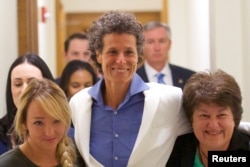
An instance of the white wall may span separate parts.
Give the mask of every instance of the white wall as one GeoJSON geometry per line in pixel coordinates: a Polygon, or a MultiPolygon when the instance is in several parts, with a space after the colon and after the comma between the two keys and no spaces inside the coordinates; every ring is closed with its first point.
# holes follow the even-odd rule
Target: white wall
{"type": "Polygon", "coordinates": [[[18,55],[17,34],[17,7],[16,9],[17,4],[16,0],[1,0],[0,3],[0,21],[1,25],[0,32],[0,52],[1,50],[0,59],[0,91],[1,89],[0,98],[0,117],[1,117],[6,113],[5,94],[5,88],[7,79],[7,75],[9,67],[14,60],[15,60],[18,55]]]}
{"type": "Polygon", "coordinates": [[[238,83],[242,91],[243,99],[243,105],[244,109],[243,120],[247,120],[250,121],[250,109],[249,98],[250,100],[249,86],[250,78],[248,73],[250,72],[249,67],[249,58],[250,54],[249,49],[249,28],[249,24],[250,20],[249,13],[250,7],[249,0],[236,1],[234,0],[210,0],[211,10],[211,25],[210,23],[211,31],[211,40],[212,48],[211,46],[212,69],[217,69],[219,68],[229,73],[234,76],[238,83]]]}
{"type": "Polygon", "coordinates": [[[42,57],[49,67],[54,77],[56,74],[56,31],[55,5],[55,1],[53,0],[39,0],[37,1],[38,9],[38,16],[39,20],[38,27],[38,38],[39,56],[42,57]],[[48,17],[45,22],[42,22],[41,19],[41,7],[45,7],[46,8],[48,13],[48,17]]]}
{"type": "Polygon", "coordinates": [[[170,61],[175,64],[190,68],[196,71],[206,69],[210,69],[210,53],[209,48],[210,50],[209,37],[209,25],[208,0],[168,0],[169,5],[169,24],[172,30],[173,37],[172,38],[172,46],[170,54],[171,59],[170,61]]]}
{"type": "Polygon", "coordinates": [[[100,0],[61,0],[64,5],[64,8],[65,12],[73,13],[76,12],[101,12],[109,10],[117,10],[136,11],[159,11],[161,10],[162,0],[104,0],[106,1],[100,0]]]}
{"type": "Polygon", "coordinates": [[[245,42],[243,47],[244,52],[243,50],[244,55],[245,55],[243,60],[244,64],[244,69],[243,67],[244,75],[243,89],[242,91],[243,95],[243,99],[245,116],[246,120],[250,120],[250,80],[249,74],[250,70],[249,68],[250,64],[250,1],[248,0],[243,2],[243,11],[244,15],[243,20],[243,34],[244,32],[243,40],[247,42],[245,42]]]}

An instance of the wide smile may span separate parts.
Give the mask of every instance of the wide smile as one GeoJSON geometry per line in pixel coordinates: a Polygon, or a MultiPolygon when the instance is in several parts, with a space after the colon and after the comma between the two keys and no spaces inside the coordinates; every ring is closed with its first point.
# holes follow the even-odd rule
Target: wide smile
{"type": "Polygon", "coordinates": [[[119,73],[123,73],[129,71],[129,69],[127,68],[112,68],[112,70],[119,73]]]}
{"type": "Polygon", "coordinates": [[[217,131],[213,130],[205,130],[205,133],[209,135],[218,135],[223,133],[223,131],[221,130],[215,130],[217,131]]]}

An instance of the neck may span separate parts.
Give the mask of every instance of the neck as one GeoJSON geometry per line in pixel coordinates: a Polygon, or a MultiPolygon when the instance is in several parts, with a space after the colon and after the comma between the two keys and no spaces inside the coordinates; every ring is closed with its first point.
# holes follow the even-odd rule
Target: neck
{"type": "Polygon", "coordinates": [[[152,68],[159,72],[161,72],[165,66],[166,64],[166,62],[162,61],[161,62],[157,62],[151,63],[152,62],[147,62],[152,68]]]}
{"type": "Polygon", "coordinates": [[[118,84],[120,85],[114,84],[108,84],[106,83],[105,87],[102,92],[104,100],[104,103],[109,106],[113,108],[113,109],[117,109],[119,105],[124,99],[126,95],[129,86],[127,85],[129,84],[118,84]]]}
{"type": "Polygon", "coordinates": [[[198,150],[200,158],[204,166],[207,167],[208,165],[208,151],[206,149],[202,149],[199,145],[198,147],[198,150]]]}

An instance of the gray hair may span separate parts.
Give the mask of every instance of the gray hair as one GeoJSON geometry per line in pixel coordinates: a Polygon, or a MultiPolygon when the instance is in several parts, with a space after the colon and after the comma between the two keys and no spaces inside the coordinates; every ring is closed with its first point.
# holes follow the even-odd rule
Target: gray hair
{"type": "Polygon", "coordinates": [[[147,23],[143,26],[144,32],[150,30],[157,28],[163,27],[161,28],[163,28],[167,31],[168,37],[171,41],[171,35],[172,37],[170,26],[168,24],[157,21],[151,21],[147,23]]]}

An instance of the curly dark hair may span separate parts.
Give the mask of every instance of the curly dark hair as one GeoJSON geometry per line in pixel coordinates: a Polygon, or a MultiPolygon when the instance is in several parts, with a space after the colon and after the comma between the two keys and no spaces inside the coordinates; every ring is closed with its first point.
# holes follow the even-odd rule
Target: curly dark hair
{"type": "Polygon", "coordinates": [[[96,51],[101,52],[102,52],[103,46],[103,37],[107,34],[117,33],[119,34],[126,33],[135,36],[136,40],[137,49],[138,55],[138,64],[142,63],[144,37],[143,34],[143,28],[140,22],[139,23],[134,15],[134,14],[127,12],[115,11],[112,11],[105,13],[92,23],[92,24],[88,30],[89,38],[89,42],[91,54],[91,58],[96,65],[99,69],[101,72],[101,64],[98,63],[96,57],[96,51]]]}
{"type": "Polygon", "coordinates": [[[240,88],[236,81],[232,76],[221,70],[218,70],[214,72],[199,72],[192,75],[189,79],[184,87],[183,94],[183,107],[190,122],[192,123],[192,119],[194,111],[198,106],[199,104],[203,103],[207,104],[212,103],[222,106],[228,106],[231,108],[234,119],[234,124],[235,122],[236,128],[239,124],[242,116],[243,111],[242,104],[242,98],[240,88]]]}

